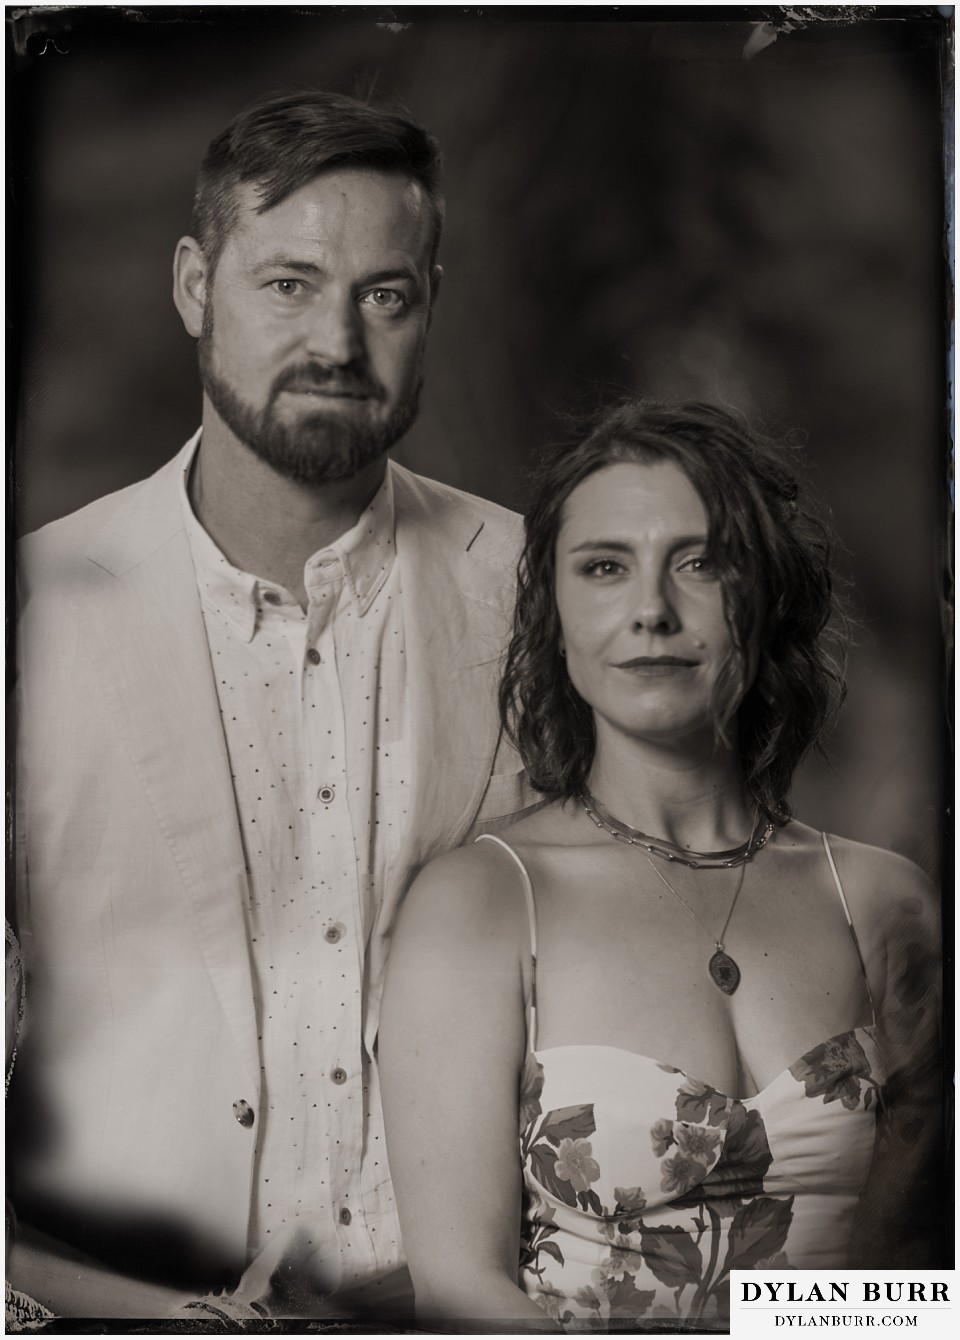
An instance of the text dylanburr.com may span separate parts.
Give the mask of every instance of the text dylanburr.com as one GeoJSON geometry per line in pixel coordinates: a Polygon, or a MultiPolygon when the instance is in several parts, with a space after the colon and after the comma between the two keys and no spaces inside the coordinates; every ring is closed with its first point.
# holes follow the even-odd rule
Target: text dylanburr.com
{"type": "Polygon", "coordinates": [[[730,1330],[731,1338],[809,1335],[814,1331],[872,1333],[895,1332],[924,1337],[956,1336],[960,1317],[955,1302],[958,1295],[955,1270],[893,1271],[732,1270],[730,1290],[731,1313],[730,1330]]]}

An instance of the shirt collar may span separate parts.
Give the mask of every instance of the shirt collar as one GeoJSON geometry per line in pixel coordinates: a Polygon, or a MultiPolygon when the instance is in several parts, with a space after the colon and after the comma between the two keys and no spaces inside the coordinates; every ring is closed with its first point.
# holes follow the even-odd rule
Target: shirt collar
{"type": "MultiPolygon", "coordinates": [[[[361,617],[366,614],[391,571],[396,558],[394,493],[392,474],[388,468],[382,484],[353,527],[328,546],[313,553],[304,566],[304,583],[309,598],[312,588],[328,587],[331,580],[343,575],[342,597],[353,603],[361,617]]],[[[203,602],[228,619],[247,643],[255,634],[264,596],[268,604],[295,603],[291,594],[277,583],[267,582],[232,565],[201,525],[190,503],[188,485],[200,440],[199,433],[188,442],[181,453],[180,497],[183,518],[203,602]]]]}

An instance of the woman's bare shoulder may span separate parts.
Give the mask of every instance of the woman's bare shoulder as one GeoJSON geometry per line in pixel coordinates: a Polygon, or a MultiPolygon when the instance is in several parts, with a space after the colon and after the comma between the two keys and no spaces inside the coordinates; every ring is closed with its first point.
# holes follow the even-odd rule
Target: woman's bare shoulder
{"type": "Polygon", "coordinates": [[[397,933],[402,939],[417,938],[423,946],[426,939],[441,952],[456,945],[458,953],[466,945],[496,951],[497,945],[505,950],[515,944],[525,942],[527,918],[522,874],[514,858],[498,841],[479,840],[433,859],[420,870],[405,895],[398,918],[397,933]]]}
{"type": "MultiPolygon", "coordinates": [[[[900,934],[905,927],[914,927],[918,933],[936,934],[939,910],[939,899],[933,883],[920,867],[908,858],[891,850],[832,834],[826,834],[827,845],[835,865],[838,879],[855,925],[861,932],[871,927],[881,935],[900,934]]],[[[799,845],[823,848],[823,834],[802,824],[792,823],[787,831],[796,833],[799,845]]]]}
{"type": "Polygon", "coordinates": [[[936,905],[936,891],[930,879],[916,863],[899,853],[880,847],[829,834],[828,840],[844,889],[870,904],[875,911],[900,903],[914,906],[916,913],[936,905]]]}
{"type": "Polygon", "coordinates": [[[571,800],[555,799],[545,804],[521,818],[497,830],[492,835],[498,837],[522,857],[527,853],[531,854],[547,849],[561,848],[580,843],[582,839],[578,832],[577,819],[579,812],[576,802],[571,800]]]}

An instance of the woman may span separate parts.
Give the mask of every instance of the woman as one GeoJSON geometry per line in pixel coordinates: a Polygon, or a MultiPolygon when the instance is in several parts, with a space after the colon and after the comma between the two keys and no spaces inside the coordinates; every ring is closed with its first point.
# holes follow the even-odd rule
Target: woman
{"type": "MultiPolygon", "coordinates": [[[[546,466],[528,519],[516,621],[500,698],[506,725],[547,805],[501,832],[431,863],[413,885],[396,929],[381,1025],[380,1053],[390,1160],[420,1315],[449,1320],[604,1327],[669,1320],[699,1331],[726,1328],[732,1267],[835,1267],[847,1263],[855,1211],[868,1186],[885,1078],[910,1076],[937,1021],[931,997],[916,984],[935,959],[933,903],[920,871],[894,854],[818,833],[791,818],[787,795],[795,768],[831,716],[843,683],[823,644],[833,613],[826,532],[803,507],[783,453],[753,436],[729,413],[703,404],[664,409],[631,402],[616,408],[546,466]]],[[[912,1119],[924,1096],[917,1087],[898,1109],[912,1119]]],[[[904,1188],[889,1190],[883,1218],[889,1223],[904,1188]]]]}

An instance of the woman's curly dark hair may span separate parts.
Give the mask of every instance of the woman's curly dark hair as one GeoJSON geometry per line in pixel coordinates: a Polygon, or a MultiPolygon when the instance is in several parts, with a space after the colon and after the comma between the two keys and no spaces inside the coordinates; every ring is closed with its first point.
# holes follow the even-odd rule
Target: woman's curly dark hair
{"type": "Polygon", "coordinates": [[[536,788],[555,798],[575,795],[587,780],[597,744],[592,710],[573,687],[560,651],[560,624],[555,595],[555,552],[564,506],[574,489],[592,473],[618,462],[674,461],[696,488],[709,518],[708,556],[718,571],[733,649],[714,689],[713,715],[718,741],[729,741],[731,721],[745,783],[762,813],[779,824],[791,817],[787,797],[797,765],[834,716],[845,694],[842,663],[831,651],[845,622],[834,594],[830,565],[832,535],[825,522],[800,500],[798,480],[786,457],[789,449],[762,438],[727,410],[707,403],[658,404],[631,399],[601,413],[563,447],[546,455],[535,478],[533,500],[526,518],[526,544],[520,563],[515,625],[500,691],[501,718],[536,788]],[[741,701],[745,649],[755,644],[759,655],[755,677],[741,701]]]}

